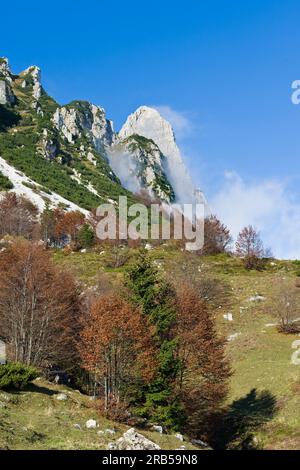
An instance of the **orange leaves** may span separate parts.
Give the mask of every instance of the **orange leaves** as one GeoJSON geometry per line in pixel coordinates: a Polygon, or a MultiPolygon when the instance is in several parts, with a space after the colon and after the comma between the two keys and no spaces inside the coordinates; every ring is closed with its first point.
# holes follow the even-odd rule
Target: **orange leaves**
{"type": "Polygon", "coordinates": [[[96,375],[98,383],[102,384],[103,393],[106,397],[106,403],[110,397],[120,399],[121,392],[125,384],[133,385],[141,380],[150,380],[153,374],[154,366],[154,355],[151,330],[139,310],[135,309],[119,296],[115,294],[109,294],[96,299],[83,319],[82,330],[78,347],[82,360],[83,366],[90,372],[96,375]]]}
{"type": "Polygon", "coordinates": [[[74,355],[74,343],[80,307],[75,285],[71,276],[58,270],[51,261],[49,252],[45,250],[43,246],[23,240],[19,240],[10,245],[7,249],[0,254],[0,333],[6,340],[10,347],[11,359],[30,364],[44,367],[59,360],[66,363],[70,357],[74,355]]]}

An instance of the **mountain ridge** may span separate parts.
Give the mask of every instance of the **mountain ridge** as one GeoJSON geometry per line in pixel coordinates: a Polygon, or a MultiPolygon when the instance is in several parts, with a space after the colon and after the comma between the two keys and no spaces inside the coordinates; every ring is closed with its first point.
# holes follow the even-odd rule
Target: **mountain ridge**
{"type": "MultiPolygon", "coordinates": [[[[23,173],[23,178],[28,178],[31,184],[36,186],[34,195],[27,189],[26,194],[29,199],[35,200],[38,192],[41,200],[38,205],[40,211],[47,203],[56,207],[58,199],[67,208],[76,206],[80,210],[88,211],[96,207],[102,202],[117,201],[119,195],[127,195],[132,202],[137,198],[133,194],[145,189],[153,197],[169,204],[183,199],[176,177],[181,185],[188,182],[192,194],[194,190],[180,154],[172,127],[155,109],[143,106],[128,117],[119,133],[114,131],[113,122],[107,118],[104,108],[83,100],[74,100],[67,104],[61,105],[48,95],[42,85],[40,68],[34,65],[17,74],[13,74],[10,69],[8,59],[0,57],[0,154],[2,161],[0,170],[4,178],[8,179],[13,187],[17,186],[18,193],[22,193],[22,186],[18,185],[12,169],[23,173]],[[141,111],[146,115],[147,119],[141,120],[141,111]],[[148,123],[148,131],[144,122],[148,123]]],[[[186,198],[185,202],[192,202],[186,198]]]]}

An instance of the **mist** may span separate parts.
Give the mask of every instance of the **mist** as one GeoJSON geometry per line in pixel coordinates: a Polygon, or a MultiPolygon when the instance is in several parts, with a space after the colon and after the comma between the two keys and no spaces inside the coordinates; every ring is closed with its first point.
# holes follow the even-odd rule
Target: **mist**
{"type": "Polygon", "coordinates": [[[137,176],[138,172],[137,164],[133,157],[129,153],[125,152],[121,152],[116,150],[113,150],[107,154],[111,168],[120,180],[122,185],[127,189],[132,192],[137,192],[141,190],[141,185],[139,181],[137,176]]]}

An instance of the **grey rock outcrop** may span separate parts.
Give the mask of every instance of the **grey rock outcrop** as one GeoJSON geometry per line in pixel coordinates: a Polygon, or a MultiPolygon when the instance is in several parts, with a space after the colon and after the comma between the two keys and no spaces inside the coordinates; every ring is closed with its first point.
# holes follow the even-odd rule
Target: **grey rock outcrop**
{"type": "Polygon", "coordinates": [[[198,194],[190,176],[183,162],[175,137],[174,132],[170,123],[164,119],[156,109],[146,106],[142,106],[129,116],[119,133],[119,138],[123,140],[128,137],[136,134],[152,140],[158,147],[166,159],[166,173],[171,184],[175,192],[177,200],[182,203],[190,203],[194,202],[198,194]]]}
{"type": "Polygon", "coordinates": [[[151,196],[167,202],[172,202],[175,198],[174,190],[168,180],[165,170],[166,161],[164,156],[157,145],[151,140],[138,135],[132,135],[114,145],[108,155],[111,166],[120,179],[126,185],[126,180],[130,179],[135,180],[139,189],[146,189],[151,196]],[[129,171],[124,172],[125,166],[129,171]]]}
{"type": "Polygon", "coordinates": [[[12,78],[11,73],[9,67],[8,59],[6,58],[0,58],[0,104],[5,105],[10,105],[14,103],[15,101],[15,97],[12,91],[11,82],[12,84],[12,78]]]}
{"type": "Polygon", "coordinates": [[[20,76],[24,77],[24,79],[21,86],[25,88],[30,82],[32,85],[32,95],[35,101],[38,101],[42,94],[41,77],[41,73],[40,68],[34,65],[29,67],[20,74],[20,76]]]}
{"type": "Polygon", "coordinates": [[[43,137],[41,142],[42,152],[43,156],[48,159],[52,160],[57,156],[59,148],[59,146],[56,140],[50,136],[46,128],[43,131],[43,137]]]}
{"type": "Polygon", "coordinates": [[[136,432],[134,428],[131,428],[123,434],[123,436],[113,443],[108,444],[108,449],[127,450],[160,450],[160,448],[157,444],[140,434],[136,432]]]}
{"type": "Polygon", "coordinates": [[[84,101],[77,101],[65,106],[57,109],[54,114],[53,118],[53,122],[57,130],[59,130],[69,143],[74,143],[76,140],[84,134],[94,146],[97,151],[102,151],[113,143],[115,137],[112,122],[106,118],[104,109],[84,101]]]}
{"type": "Polygon", "coordinates": [[[5,80],[1,79],[1,76],[0,78],[0,104],[5,105],[9,105],[14,103],[15,99],[15,98],[12,92],[10,84],[5,80]]]}

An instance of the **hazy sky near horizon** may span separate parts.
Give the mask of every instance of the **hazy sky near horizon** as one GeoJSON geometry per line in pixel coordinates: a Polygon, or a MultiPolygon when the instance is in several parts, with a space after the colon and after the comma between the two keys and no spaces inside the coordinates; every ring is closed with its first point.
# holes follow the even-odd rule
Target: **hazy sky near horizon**
{"type": "Polygon", "coordinates": [[[275,256],[300,258],[300,105],[296,106],[291,103],[291,83],[300,77],[300,4],[297,0],[207,1],[122,1],[108,2],[96,1],[76,2],[54,0],[47,5],[37,1],[6,3],[1,4],[1,55],[8,57],[12,68],[16,73],[32,64],[41,66],[43,84],[47,91],[62,104],[75,99],[85,99],[104,107],[118,130],[128,115],[142,104],[156,106],[173,124],[181,150],[196,183],[206,194],[211,208],[228,224],[235,235],[244,224],[251,223],[261,230],[266,245],[272,247],[275,256]]]}

